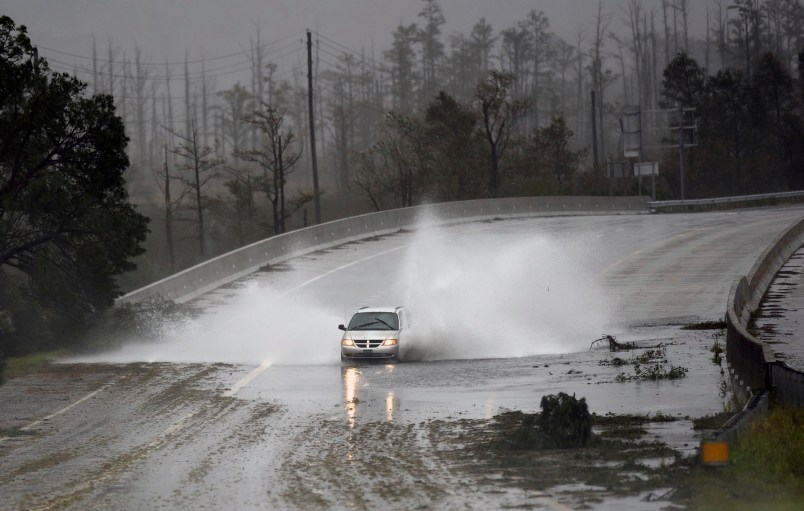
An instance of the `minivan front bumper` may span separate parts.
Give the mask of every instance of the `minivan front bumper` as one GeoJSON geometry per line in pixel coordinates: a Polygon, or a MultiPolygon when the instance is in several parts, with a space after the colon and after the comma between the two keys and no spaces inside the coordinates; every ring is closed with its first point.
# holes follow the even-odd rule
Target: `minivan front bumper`
{"type": "Polygon", "coordinates": [[[374,348],[363,348],[355,346],[342,346],[341,349],[342,358],[351,359],[389,359],[398,358],[399,346],[381,346],[374,348]]]}

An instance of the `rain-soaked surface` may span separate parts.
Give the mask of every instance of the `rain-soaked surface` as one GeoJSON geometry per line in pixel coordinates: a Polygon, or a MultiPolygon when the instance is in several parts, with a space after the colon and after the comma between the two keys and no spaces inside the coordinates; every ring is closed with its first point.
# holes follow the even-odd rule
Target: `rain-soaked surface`
{"type": "Polygon", "coordinates": [[[682,324],[721,319],[732,278],[745,273],[771,239],[804,212],[800,207],[692,215],[554,218],[485,222],[403,232],[315,253],[257,273],[193,301],[201,316],[165,328],[160,341],[133,343],[112,352],[70,360],[43,373],[14,378],[0,391],[0,509],[331,509],[409,508],[480,509],[511,507],[562,509],[581,505],[597,509],[661,509],[668,505],[666,484],[636,484],[675,455],[692,455],[698,439],[689,419],[720,412],[727,402],[721,368],[711,362],[710,348],[719,330],[682,330],[682,324]],[[588,467],[612,467],[621,479],[636,481],[626,490],[613,490],[613,484],[561,466],[578,458],[559,451],[542,455],[550,472],[526,481],[489,464],[490,454],[473,450],[507,411],[536,412],[542,396],[562,392],[586,398],[592,412],[665,416],[676,420],[646,424],[642,437],[664,441],[673,451],[654,449],[638,455],[638,463],[594,458],[588,467]],[[406,342],[406,360],[398,364],[340,365],[338,326],[360,305],[406,305],[416,319],[406,342]],[[663,368],[686,368],[685,378],[640,382],[631,359],[646,350],[616,353],[589,344],[605,333],[661,351],[663,368]]]}
{"type": "Polygon", "coordinates": [[[804,371],[804,336],[802,336],[802,326],[804,322],[804,249],[800,249],[791,257],[774,278],[755,316],[754,330],[759,338],[770,345],[777,359],[783,361],[789,366],[800,371],[804,371]]]}

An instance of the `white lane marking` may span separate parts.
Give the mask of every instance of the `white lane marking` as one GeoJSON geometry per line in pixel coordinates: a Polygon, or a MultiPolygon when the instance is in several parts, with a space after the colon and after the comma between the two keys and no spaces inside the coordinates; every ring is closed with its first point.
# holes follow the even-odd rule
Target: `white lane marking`
{"type": "Polygon", "coordinates": [[[301,288],[306,286],[323,278],[334,273],[352,266],[374,258],[379,257],[406,247],[406,245],[403,245],[357,260],[346,264],[319,275],[285,292],[286,295],[296,291],[301,288]]]}
{"type": "Polygon", "coordinates": [[[223,393],[223,397],[234,397],[237,393],[240,390],[258,376],[272,365],[270,361],[264,361],[262,364],[250,372],[238,381],[227,391],[223,393]]]}
{"type": "MultiPolygon", "coordinates": [[[[29,431],[40,424],[66,412],[84,402],[90,399],[115,383],[114,381],[107,383],[101,387],[78,400],[53,413],[26,425],[20,428],[20,431],[29,431]]],[[[0,437],[0,443],[1,443],[11,437],[0,437]]]]}

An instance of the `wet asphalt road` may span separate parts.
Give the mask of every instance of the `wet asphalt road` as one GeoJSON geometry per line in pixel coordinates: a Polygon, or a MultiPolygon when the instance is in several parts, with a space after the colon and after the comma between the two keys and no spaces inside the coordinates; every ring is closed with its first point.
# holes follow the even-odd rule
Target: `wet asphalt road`
{"type": "MultiPolygon", "coordinates": [[[[431,420],[489,417],[510,408],[536,412],[541,395],[563,391],[586,397],[593,412],[664,413],[686,418],[719,412],[723,405],[720,370],[709,362],[710,332],[680,331],[682,323],[721,319],[732,278],[747,271],[771,239],[804,213],[801,206],[691,215],[544,218],[456,225],[429,233],[405,232],[306,256],[209,294],[191,304],[204,311],[193,343],[184,338],[149,347],[138,346],[94,359],[92,364],[67,364],[47,374],[16,379],[0,389],[0,430],[24,429],[0,441],[0,509],[243,509],[500,508],[511,504],[559,509],[568,501],[555,489],[547,496],[494,487],[493,481],[472,479],[439,455],[440,444],[426,429],[431,420]],[[445,337],[444,348],[412,356],[407,363],[341,366],[337,358],[338,324],[357,306],[376,303],[409,305],[433,332],[445,337]],[[688,368],[687,378],[670,382],[613,382],[620,369],[598,364],[609,354],[587,348],[603,327],[622,340],[666,344],[669,362],[688,368]],[[502,326],[521,302],[547,312],[516,325],[502,326]],[[292,338],[294,332],[309,329],[313,338],[307,346],[292,338]],[[259,314],[265,305],[283,312],[284,319],[259,314]],[[450,310],[446,330],[432,310],[450,310]],[[266,293],[274,294],[275,301],[259,302],[266,293]],[[460,329],[454,324],[459,317],[467,318],[460,329]],[[311,317],[291,317],[308,309],[311,317]],[[561,286],[573,281],[576,293],[561,286]],[[586,316],[586,308],[604,318],[586,316]],[[453,267],[458,273],[443,281],[453,267]]],[[[692,452],[696,440],[686,419],[651,432],[683,452],[692,452]]]]}

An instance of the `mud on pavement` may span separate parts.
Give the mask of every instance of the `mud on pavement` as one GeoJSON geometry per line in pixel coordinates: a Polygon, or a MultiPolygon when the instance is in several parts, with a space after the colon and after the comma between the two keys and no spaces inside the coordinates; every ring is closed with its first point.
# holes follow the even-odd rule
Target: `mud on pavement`
{"type": "Polygon", "coordinates": [[[656,441],[649,428],[657,423],[639,418],[597,418],[595,439],[586,449],[513,451],[501,447],[501,441],[522,421],[520,412],[503,413],[488,419],[444,419],[407,423],[391,420],[348,421],[348,408],[367,408],[370,402],[359,402],[335,403],[332,411],[290,407],[267,400],[226,397],[226,391],[252,368],[217,364],[180,364],[80,365],[53,365],[46,372],[12,379],[0,389],[0,509],[265,509],[373,509],[381,506],[396,509],[578,508],[614,505],[639,509],[665,506],[672,495],[670,474],[683,455],[656,441]]]}

